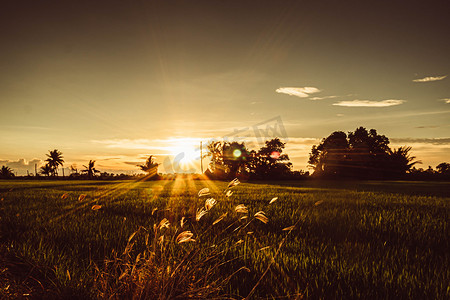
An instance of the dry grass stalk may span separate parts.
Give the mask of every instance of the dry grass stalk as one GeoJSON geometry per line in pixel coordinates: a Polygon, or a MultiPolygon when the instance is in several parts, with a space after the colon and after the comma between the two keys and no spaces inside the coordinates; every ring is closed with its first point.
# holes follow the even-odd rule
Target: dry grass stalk
{"type": "Polygon", "coordinates": [[[211,224],[214,225],[218,223],[224,219],[227,215],[227,213],[222,214],[218,219],[217,219],[211,224]]]}
{"type": "Polygon", "coordinates": [[[294,226],[288,226],[290,227],[283,228],[282,231],[289,231],[294,229],[296,227],[294,226]]]}
{"type": "Polygon", "coordinates": [[[278,198],[279,197],[275,197],[271,199],[269,203],[270,204],[271,204],[277,200],[278,198]]]}
{"type": "Polygon", "coordinates": [[[316,202],[315,201],[314,205],[317,206],[322,204],[323,202],[323,200],[320,200],[316,202]]]}

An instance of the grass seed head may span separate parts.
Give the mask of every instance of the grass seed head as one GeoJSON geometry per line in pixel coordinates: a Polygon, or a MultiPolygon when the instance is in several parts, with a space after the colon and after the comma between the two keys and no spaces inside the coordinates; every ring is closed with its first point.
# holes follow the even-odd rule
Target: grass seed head
{"type": "Polygon", "coordinates": [[[192,239],[193,233],[190,231],[185,231],[181,233],[176,237],[176,242],[179,244],[185,242],[196,242],[194,241],[196,240],[192,239]]]}
{"type": "Polygon", "coordinates": [[[68,198],[68,194],[66,193],[64,193],[61,197],[62,200],[64,200],[68,198]]]}
{"type": "Polygon", "coordinates": [[[166,219],[168,218],[163,218],[165,219],[161,220],[158,226],[159,231],[160,230],[164,228],[169,228],[170,224],[170,222],[166,219]]]}
{"type": "Polygon", "coordinates": [[[209,188],[205,188],[201,189],[198,193],[199,198],[200,197],[204,196],[208,196],[210,195],[210,191],[209,188]]]}
{"type": "Polygon", "coordinates": [[[93,205],[91,209],[94,210],[98,210],[102,208],[102,206],[100,205],[93,205]]]}
{"type": "Polygon", "coordinates": [[[208,211],[203,207],[202,207],[198,209],[196,215],[196,221],[198,221],[206,214],[207,214],[208,211]]]}
{"type": "Polygon", "coordinates": [[[183,216],[180,222],[181,229],[182,227],[183,229],[183,227],[185,223],[185,217],[183,216]]]}
{"type": "Polygon", "coordinates": [[[270,204],[271,204],[277,200],[278,198],[279,197],[275,197],[271,199],[269,203],[270,204]]]}
{"type": "Polygon", "coordinates": [[[269,220],[263,211],[260,211],[258,212],[253,216],[257,219],[266,224],[267,224],[269,220]]]}
{"type": "Polygon", "coordinates": [[[236,213],[248,213],[248,211],[247,207],[243,204],[240,204],[236,206],[235,209],[236,213]]]}
{"type": "Polygon", "coordinates": [[[205,206],[206,210],[208,210],[209,211],[213,206],[217,204],[217,200],[216,200],[213,198],[208,198],[205,202],[205,206]]]}
{"type": "Polygon", "coordinates": [[[83,201],[86,197],[86,195],[85,194],[81,194],[78,199],[78,201],[83,201]]]}
{"type": "Polygon", "coordinates": [[[323,200],[320,200],[316,202],[315,201],[314,205],[317,206],[321,205],[323,202],[323,200]]]}
{"type": "Polygon", "coordinates": [[[233,193],[231,190],[227,190],[226,195],[226,197],[230,197],[233,193]]]}
{"type": "Polygon", "coordinates": [[[290,231],[294,229],[296,227],[294,226],[288,226],[290,227],[283,228],[282,231],[290,231]]]}
{"type": "Polygon", "coordinates": [[[234,179],[228,184],[228,188],[230,188],[235,186],[241,183],[240,182],[236,177],[235,179],[234,179]]]}

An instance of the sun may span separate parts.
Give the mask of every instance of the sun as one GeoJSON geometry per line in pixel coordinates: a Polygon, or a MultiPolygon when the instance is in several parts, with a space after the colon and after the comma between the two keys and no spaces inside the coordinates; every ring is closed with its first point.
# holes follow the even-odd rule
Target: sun
{"type": "Polygon", "coordinates": [[[193,141],[186,139],[181,139],[177,141],[174,141],[174,143],[170,150],[170,154],[174,157],[174,160],[177,160],[181,167],[185,168],[188,167],[192,167],[196,165],[196,161],[200,161],[200,151],[198,145],[193,141]]]}

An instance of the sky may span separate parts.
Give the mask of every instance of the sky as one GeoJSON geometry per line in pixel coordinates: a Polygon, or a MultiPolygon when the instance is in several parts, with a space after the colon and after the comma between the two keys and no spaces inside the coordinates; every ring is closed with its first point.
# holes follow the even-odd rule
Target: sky
{"type": "Polygon", "coordinates": [[[450,161],[450,9],[446,1],[208,1],[12,1],[2,4],[0,18],[0,165],[9,165],[19,176],[42,165],[49,150],[58,149],[63,153],[66,168],[75,163],[80,170],[92,159],[100,171],[138,173],[137,164],[142,164],[149,155],[155,155],[160,172],[199,171],[199,162],[187,163],[198,156],[198,145],[216,139],[247,141],[250,147],[259,148],[265,140],[278,136],[286,143],[286,151],[296,169],[307,170],[308,155],[312,146],[335,131],[350,132],[361,126],[387,136],[391,147],[409,146],[423,168],[450,161]]]}

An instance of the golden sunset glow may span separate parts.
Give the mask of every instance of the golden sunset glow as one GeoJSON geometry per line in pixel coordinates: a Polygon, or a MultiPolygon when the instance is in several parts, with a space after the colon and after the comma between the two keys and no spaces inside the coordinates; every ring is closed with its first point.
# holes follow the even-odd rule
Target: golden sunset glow
{"type": "Polygon", "coordinates": [[[180,164],[183,168],[187,167],[191,167],[195,165],[195,161],[198,161],[200,158],[200,151],[199,146],[194,144],[190,141],[185,139],[181,139],[173,145],[170,150],[170,153],[174,158],[178,160],[180,164]]]}
{"type": "Polygon", "coordinates": [[[178,168],[200,171],[198,147],[200,142],[228,138],[239,135],[253,151],[280,132],[266,131],[265,123],[277,117],[283,126],[287,152],[295,170],[307,170],[309,153],[313,145],[334,131],[348,132],[360,126],[374,129],[390,138],[392,146],[412,145],[412,154],[422,161],[424,169],[447,160],[450,149],[450,96],[448,88],[450,64],[448,59],[449,29],[446,4],[440,8],[438,4],[422,7],[403,4],[362,3],[347,6],[334,1],[286,1],[281,4],[276,1],[244,2],[239,5],[229,1],[201,1],[195,4],[181,2],[174,5],[165,1],[125,4],[109,3],[105,6],[82,0],[68,10],[62,2],[59,6],[39,4],[34,1],[14,1],[3,10],[0,65],[0,108],[3,113],[0,123],[0,164],[11,167],[19,176],[33,173],[43,165],[49,148],[64,152],[65,173],[70,173],[70,164],[81,166],[94,159],[100,171],[131,174],[140,171],[135,165],[142,164],[149,155],[154,155],[161,172],[174,172],[178,168]]]}

